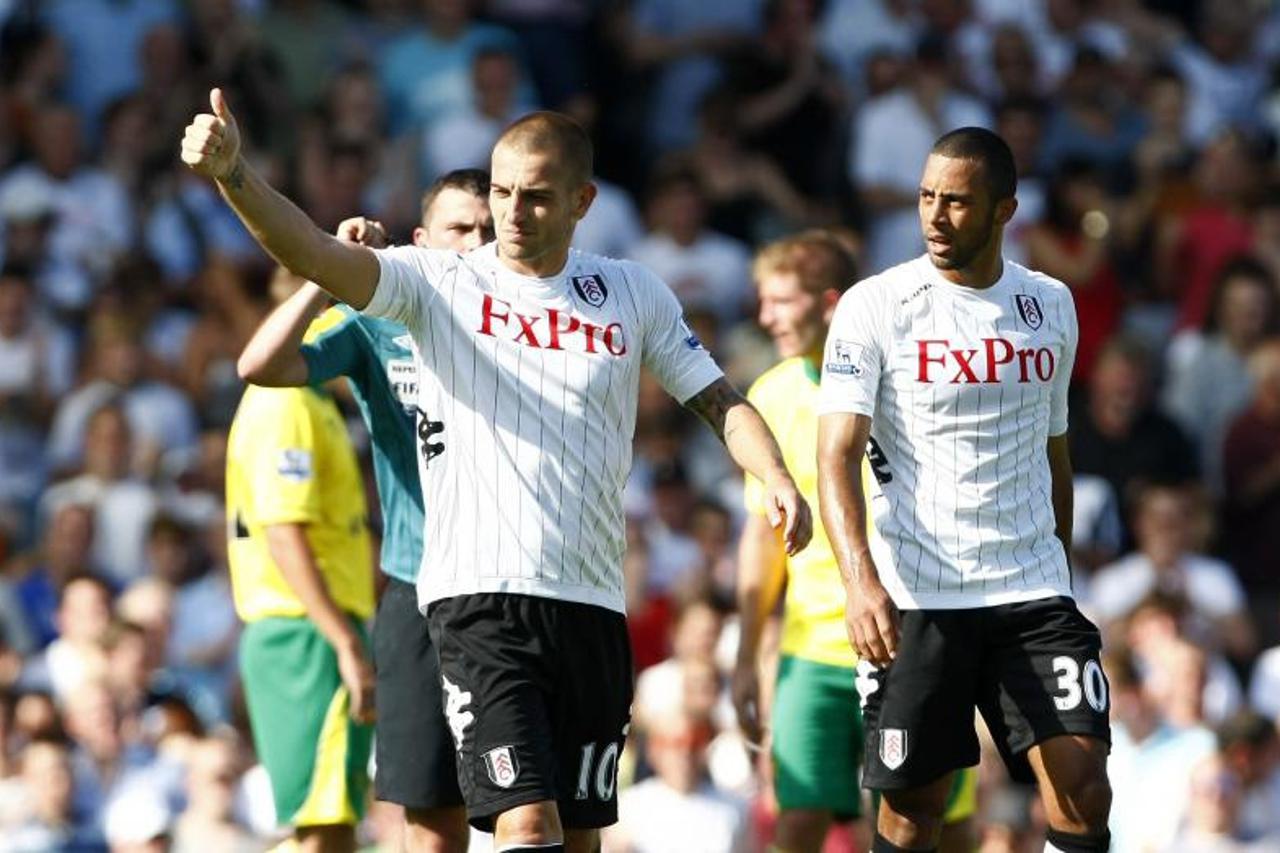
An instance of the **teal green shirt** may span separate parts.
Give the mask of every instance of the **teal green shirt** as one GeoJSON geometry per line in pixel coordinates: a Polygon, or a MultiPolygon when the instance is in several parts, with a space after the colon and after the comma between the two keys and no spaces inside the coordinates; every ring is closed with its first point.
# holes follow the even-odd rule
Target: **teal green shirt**
{"type": "Polygon", "coordinates": [[[314,322],[301,351],[308,368],[310,383],[319,384],[341,376],[347,376],[371,438],[373,464],[384,524],[381,558],[382,570],[392,577],[411,584],[416,581],[423,549],[424,508],[416,455],[415,426],[417,407],[417,368],[410,336],[403,326],[387,320],[364,317],[345,305],[332,308],[314,322]]]}

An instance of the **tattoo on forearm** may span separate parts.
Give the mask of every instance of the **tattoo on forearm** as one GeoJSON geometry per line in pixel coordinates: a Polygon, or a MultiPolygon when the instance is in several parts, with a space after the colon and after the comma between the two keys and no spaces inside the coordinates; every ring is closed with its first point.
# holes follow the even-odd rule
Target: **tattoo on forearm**
{"type": "Polygon", "coordinates": [[[228,175],[223,180],[224,185],[230,189],[239,190],[243,188],[244,184],[244,173],[243,164],[237,161],[228,175]]]}
{"type": "Polygon", "coordinates": [[[719,379],[685,403],[686,407],[704,421],[722,441],[727,439],[730,431],[726,432],[726,420],[728,411],[735,405],[746,403],[745,399],[726,379],[719,379]]]}

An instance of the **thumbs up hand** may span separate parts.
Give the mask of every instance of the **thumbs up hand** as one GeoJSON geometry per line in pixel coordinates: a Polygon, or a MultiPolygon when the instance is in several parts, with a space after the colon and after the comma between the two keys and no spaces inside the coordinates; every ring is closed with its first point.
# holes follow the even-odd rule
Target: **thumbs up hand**
{"type": "Polygon", "coordinates": [[[221,89],[215,88],[210,91],[210,102],[212,113],[197,114],[186,128],[182,142],[181,159],[198,174],[217,180],[225,180],[231,176],[237,164],[240,150],[240,136],[237,123],[231,112],[221,89]]]}

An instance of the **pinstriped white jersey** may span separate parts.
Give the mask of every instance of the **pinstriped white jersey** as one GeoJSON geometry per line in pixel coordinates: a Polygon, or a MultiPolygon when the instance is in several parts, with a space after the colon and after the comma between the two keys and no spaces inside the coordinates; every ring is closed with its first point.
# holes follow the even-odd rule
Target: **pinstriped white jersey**
{"type": "Polygon", "coordinates": [[[873,417],[868,453],[875,477],[869,509],[880,535],[870,543],[880,576],[898,607],[910,609],[970,608],[1072,594],[1067,561],[1055,530],[1046,442],[1067,430],[1067,394],[1078,334],[1072,295],[1061,282],[1006,260],[1001,280],[981,291],[945,281],[925,255],[859,283],[841,298],[826,343],[819,412],[855,413],[873,417]]]}
{"type": "Polygon", "coordinates": [[[418,582],[419,606],[450,596],[486,592],[524,594],[581,602],[624,612],[622,573],[625,536],[622,495],[631,462],[640,368],[648,367],[673,397],[683,403],[723,374],[684,322],[678,300],[661,280],[640,265],[573,251],[562,273],[545,279],[521,276],[502,265],[494,243],[466,254],[408,246],[379,251],[380,279],[365,314],[393,319],[410,329],[420,360],[418,446],[425,512],[424,551],[418,582]]]}

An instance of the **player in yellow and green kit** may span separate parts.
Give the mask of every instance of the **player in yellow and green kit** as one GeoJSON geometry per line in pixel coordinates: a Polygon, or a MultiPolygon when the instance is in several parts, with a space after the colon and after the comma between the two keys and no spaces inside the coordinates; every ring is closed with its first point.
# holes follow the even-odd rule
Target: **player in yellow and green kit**
{"type": "MultiPolygon", "coordinates": [[[[738,597],[742,623],[741,641],[734,679],[734,701],[746,737],[759,743],[764,735],[759,684],[760,640],[765,624],[786,588],[777,679],[769,715],[774,789],[780,812],[774,845],[779,851],[819,851],[831,823],[861,816],[860,770],[863,750],[863,734],[855,676],[857,660],[845,630],[845,590],[825,530],[817,523],[809,548],[788,559],[776,532],[768,523],[761,485],[748,477],[745,490],[747,520],[740,543],[738,597]]],[[[812,231],[768,245],[759,252],[752,268],[760,303],[759,323],[772,338],[782,361],[758,379],[747,394],[778,439],[787,466],[807,500],[817,501],[817,416],[815,408],[826,331],[841,293],[857,279],[851,253],[828,232],[812,231]]],[[[958,773],[941,850],[967,850],[975,801],[975,771],[958,773]]]]}
{"type": "Polygon", "coordinates": [[[237,613],[247,623],[240,644],[241,673],[257,752],[270,777],[278,822],[292,825],[300,850],[346,851],[355,849],[354,827],[364,810],[368,786],[367,767],[371,748],[374,677],[363,624],[374,611],[372,552],[362,478],[343,418],[331,397],[318,388],[249,388],[244,393],[228,435],[227,488],[230,576],[237,613]]]}

